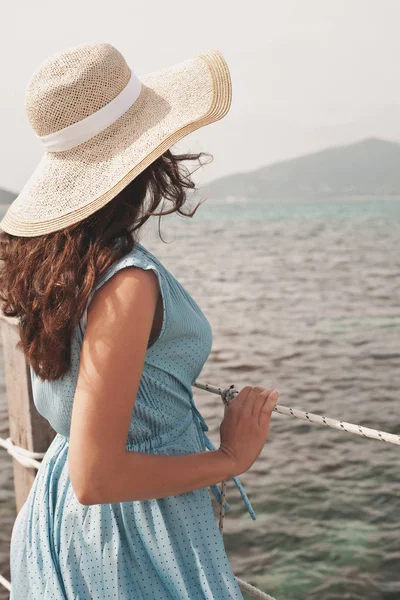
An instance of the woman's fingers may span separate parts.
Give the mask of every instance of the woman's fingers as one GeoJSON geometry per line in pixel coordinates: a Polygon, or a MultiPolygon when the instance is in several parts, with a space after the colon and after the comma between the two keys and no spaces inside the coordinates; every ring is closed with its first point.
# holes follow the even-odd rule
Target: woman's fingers
{"type": "Polygon", "coordinates": [[[235,407],[235,410],[242,410],[243,407],[253,390],[253,386],[245,386],[245,387],[241,389],[239,393],[229,402],[229,407],[235,407]]]}
{"type": "Polygon", "coordinates": [[[253,412],[254,403],[255,403],[257,399],[260,394],[264,389],[263,387],[259,386],[253,386],[250,392],[246,397],[243,404],[243,409],[248,410],[250,416],[253,412]]]}
{"type": "Polygon", "coordinates": [[[253,408],[252,413],[254,417],[258,419],[260,411],[262,407],[269,395],[273,390],[275,388],[259,388],[260,392],[253,404],[253,408]]]}
{"type": "Polygon", "coordinates": [[[271,414],[274,409],[275,405],[276,405],[279,394],[278,390],[275,389],[265,398],[260,410],[258,420],[259,426],[262,427],[267,426],[267,432],[268,434],[269,425],[271,414]]]}

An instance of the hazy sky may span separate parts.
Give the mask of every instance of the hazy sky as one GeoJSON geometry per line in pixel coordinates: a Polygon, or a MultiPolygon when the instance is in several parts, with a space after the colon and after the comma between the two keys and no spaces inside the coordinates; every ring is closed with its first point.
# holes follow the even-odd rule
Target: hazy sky
{"type": "Polygon", "coordinates": [[[44,151],[31,130],[24,108],[24,95],[27,81],[39,64],[51,54],[78,44],[99,41],[111,43],[120,50],[137,75],[167,67],[217,47],[224,55],[230,68],[233,84],[233,100],[230,112],[222,119],[187,136],[175,147],[181,151],[210,151],[215,161],[200,171],[198,181],[206,181],[231,172],[253,169],[268,163],[332,145],[350,142],[374,135],[400,141],[400,73],[398,65],[400,53],[400,2],[396,0],[231,0],[146,0],[69,0],[65,3],[41,0],[19,0],[2,7],[0,100],[1,104],[0,186],[18,192],[34,169],[44,151]]]}

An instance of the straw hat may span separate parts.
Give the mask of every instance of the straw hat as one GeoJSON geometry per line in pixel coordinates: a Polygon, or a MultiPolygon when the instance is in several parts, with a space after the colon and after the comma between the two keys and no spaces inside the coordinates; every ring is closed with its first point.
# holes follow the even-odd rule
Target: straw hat
{"type": "Polygon", "coordinates": [[[28,82],[25,99],[25,106],[30,123],[36,135],[44,145],[45,153],[31,176],[0,222],[0,227],[10,234],[27,237],[42,235],[62,229],[80,221],[104,206],[151,163],[182,138],[197,129],[220,119],[229,111],[232,95],[230,74],[225,60],[219,51],[211,50],[168,68],[137,77],[120,52],[109,43],[94,43],[77,46],[55,54],[41,64],[28,82]]]}

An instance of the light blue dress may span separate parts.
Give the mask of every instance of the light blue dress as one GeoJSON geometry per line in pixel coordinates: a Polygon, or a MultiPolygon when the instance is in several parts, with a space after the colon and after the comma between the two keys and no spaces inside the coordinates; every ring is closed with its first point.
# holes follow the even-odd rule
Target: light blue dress
{"type": "MultiPolygon", "coordinates": [[[[11,600],[244,600],[226,554],[207,488],[158,499],[86,506],[79,503],[70,482],[67,463],[72,407],[78,373],[81,346],[87,319],[86,310],[72,337],[72,363],[68,373],[57,381],[43,383],[31,369],[33,393],[36,408],[51,424],[57,433],[45,455],[27,499],[17,516],[13,527],[10,548],[11,600]]],[[[192,386],[208,357],[212,346],[212,332],[210,324],[193,298],[155,256],[138,242],[131,252],[111,266],[94,288],[91,295],[118,270],[131,265],[154,271],[158,278],[164,309],[162,329],[148,349],[126,443],[127,450],[172,455],[198,452],[215,448],[205,433],[208,426],[194,404],[192,386]]],[[[256,516],[239,480],[235,478],[235,482],[252,518],[256,516]]],[[[210,486],[218,501],[220,496],[219,486],[210,486]]]]}

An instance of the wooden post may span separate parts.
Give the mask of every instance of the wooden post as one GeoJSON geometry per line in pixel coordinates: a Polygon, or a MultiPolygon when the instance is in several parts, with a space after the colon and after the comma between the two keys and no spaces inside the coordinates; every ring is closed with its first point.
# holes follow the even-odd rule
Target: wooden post
{"type": "MultiPolygon", "coordinates": [[[[19,340],[18,323],[17,319],[8,318],[0,313],[0,323],[5,372],[6,388],[8,402],[9,428],[11,440],[16,445],[33,452],[46,452],[56,433],[47,420],[42,417],[35,407],[33,400],[29,367],[22,351],[15,346],[19,340]]],[[[17,514],[25,502],[35,478],[38,469],[32,468],[27,468],[14,459],[13,463],[14,469],[14,480],[16,508],[17,514]]]]}

